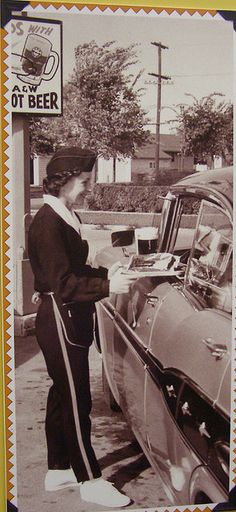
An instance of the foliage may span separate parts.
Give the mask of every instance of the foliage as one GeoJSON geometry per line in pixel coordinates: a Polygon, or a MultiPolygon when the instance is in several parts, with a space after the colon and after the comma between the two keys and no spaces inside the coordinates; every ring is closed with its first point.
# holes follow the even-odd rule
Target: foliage
{"type": "Polygon", "coordinates": [[[141,72],[135,76],[129,71],[136,62],[135,44],[125,48],[115,46],[113,42],[109,42],[99,47],[93,40],[89,43],[79,45],[75,50],[75,67],[69,81],[64,87],[63,98],[63,118],[42,118],[38,120],[32,120],[30,129],[31,135],[31,145],[32,153],[47,153],[61,145],[78,145],[89,147],[105,158],[119,158],[132,156],[136,148],[142,145],[148,140],[149,132],[144,130],[144,126],[147,122],[146,113],[140,106],[140,97],[142,90],[137,88],[141,72]]]}
{"type": "Polygon", "coordinates": [[[191,169],[188,171],[175,171],[167,169],[163,170],[160,170],[160,175],[159,173],[158,181],[160,185],[171,185],[174,183],[175,183],[181,179],[184,178],[189,175],[193,174],[193,169],[191,169]]]}
{"type": "MultiPolygon", "coordinates": [[[[163,201],[160,197],[164,197],[170,189],[169,185],[135,185],[131,183],[125,183],[121,184],[115,183],[108,184],[96,183],[91,192],[86,198],[84,208],[93,211],[135,212],[160,213],[163,205],[163,201]]],[[[199,209],[199,202],[194,198],[189,197],[185,203],[183,212],[186,214],[197,214],[199,209]]],[[[43,194],[42,187],[40,186],[33,186],[31,189],[31,197],[36,198],[41,198],[43,194]]]]}
{"type": "Polygon", "coordinates": [[[54,148],[54,136],[47,119],[39,117],[33,117],[35,118],[30,118],[29,122],[30,144],[30,149],[32,157],[39,154],[49,154],[53,152],[54,148]]]}
{"type": "Polygon", "coordinates": [[[193,105],[179,105],[175,122],[177,121],[178,127],[183,137],[183,150],[186,154],[193,155],[198,162],[208,158],[209,156],[212,161],[214,156],[222,156],[230,164],[232,159],[233,149],[233,107],[231,103],[227,103],[222,99],[218,101],[223,95],[219,93],[214,93],[197,100],[193,95],[187,94],[193,98],[193,105]]]}
{"type": "Polygon", "coordinates": [[[86,198],[87,208],[91,210],[116,211],[133,212],[160,212],[162,208],[163,200],[156,196],[165,196],[169,188],[166,186],[141,186],[129,184],[96,184],[93,189],[92,193],[86,198]]]}
{"type": "MultiPolygon", "coordinates": [[[[130,212],[160,213],[163,205],[163,197],[165,197],[170,188],[168,185],[154,185],[150,186],[140,185],[134,185],[130,183],[120,184],[115,183],[111,184],[101,184],[97,183],[93,188],[92,192],[86,199],[85,208],[92,211],[99,210],[97,211],[130,212]]],[[[197,214],[199,209],[199,202],[194,198],[189,197],[185,203],[183,213],[186,214],[197,214]]]]}

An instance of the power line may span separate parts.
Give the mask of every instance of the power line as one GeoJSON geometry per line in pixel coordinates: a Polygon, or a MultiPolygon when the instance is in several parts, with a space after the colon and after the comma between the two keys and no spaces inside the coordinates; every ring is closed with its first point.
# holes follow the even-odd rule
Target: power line
{"type": "Polygon", "coordinates": [[[181,77],[201,77],[216,76],[220,76],[233,75],[233,73],[208,73],[206,74],[199,74],[179,75],[172,75],[172,78],[181,77]]]}
{"type": "MultiPolygon", "coordinates": [[[[186,43],[175,43],[173,50],[175,50],[175,48],[181,48],[198,47],[206,47],[206,43],[194,43],[190,44],[186,43]]],[[[207,42],[207,48],[219,47],[219,42],[211,42],[209,45],[207,42]]],[[[223,42],[224,40],[224,38],[220,38],[222,39],[223,42]]],[[[222,46],[222,43],[221,44],[222,46]]],[[[226,46],[225,47],[226,49],[226,46]]]]}
{"type": "MultiPolygon", "coordinates": [[[[185,78],[198,77],[205,78],[203,77],[216,76],[233,76],[233,73],[210,73],[212,74],[206,73],[208,74],[195,74],[183,75],[172,75],[171,79],[176,78],[185,78]]],[[[155,85],[156,82],[154,81],[147,81],[145,78],[140,80],[146,85],[155,85]]],[[[164,85],[168,85],[169,83],[170,82],[163,84],[164,85]]]]}

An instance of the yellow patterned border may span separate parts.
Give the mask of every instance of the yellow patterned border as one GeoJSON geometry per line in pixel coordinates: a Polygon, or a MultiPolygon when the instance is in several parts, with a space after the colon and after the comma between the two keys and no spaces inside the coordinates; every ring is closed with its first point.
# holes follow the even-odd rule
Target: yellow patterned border
{"type": "MultiPolygon", "coordinates": [[[[0,381],[0,448],[2,464],[1,465],[1,474],[2,476],[0,480],[0,509],[5,510],[5,467],[5,412],[4,389],[4,378],[1,364],[0,381]]],[[[0,226],[1,247],[3,247],[3,219],[2,196],[3,187],[2,185],[3,161],[4,155],[3,144],[1,144],[1,169],[2,171],[0,177],[1,199],[0,226]]],[[[3,306],[0,311],[1,317],[0,321],[1,325],[0,335],[1,351],[1,361],[5,360],[4,359],[4,345],[3,341],[4,337],[4,327],[3,310],[3,306]]],[[[3,252],[1,249],[0,256],[0,266],[1,278],[4,274],[3,263],[3,252]]],[[[3,280],[1,279],[0,296],[0,304],[3,305],[3,288],[2,284],[3,280]]],[[[1,143],[3,136],[3,110],[2,108],[1,121],[1,143]]],[[[1,41],[0,43],[1,55],[3,55],[2,47],[3,43],[2,39],[3,35],[1,31],[1,41]]],[[[1,67],[1,97],[2,95],[2,65],[1,67]]]]}
{"type": "Polygon", "coordinates": [[[11,418],[12,412],[10,408],[11,402],[10,396],[11,392],[9,385],[11,381],[9,374],[11,370],[9,365],[10,359],[8,352],[10,348],[9,342],[10,336],[7,332],[10,326],[9,319],[10,315],[7,310],[10,304],[8,297],[9,294],[7,288],[9,281],[8,277],[9,269],[8,265],[9,259],[7,252],[9,251],[7,229],[9,225],[7,221],[8,215],[6,208],[8,205],[7,195],[8,191],[6,187],[7,183],[6,173],[8,169],[6,164],[7,158],[6,152],[8,148],[6,140],[8,135],[6,130],[7,124],[6,118],[7,112],[6,108],[7,100],[4,96],[7,90],[5,83],[7,78],[4,74],[7,67],[4,61],[7,56],[5,49],[7,44],[4,39],[6,32],[1,29],[1,53],[2,57],[1,68],[1,95],[2,99],[1,120],[1,250],[1,286],[0,299],[2,307],[1,310],[1,336],[0,338],[2,350],[1,352],[3,364],[3,373],[1,376],[1,397],[0,412],[1,428],[0,432],[1,438],[1,449],[3,465],[2,477],[0,481],[0,486],[1,490],[0,497],[0,509],[5,511],[6,495],[6,487],[7,489],[7,497],[10,501],[13,496],[11,492],[12,487],[11,480],[13,475],[11,471],[13,466],[11,462],[12,455],[11,448],[13,445],[11,440],[12,434],[11,429],[12,423],[11,418]],[[3,390],[5,390],[5,401],[3,390]]]}
{"type": "Polygon", "coordinates": [[[131,9],[136,13],[140,12],[140,11],[148,13],[154,10],[157,14],[161,14],[164,10],[168,14],[173,14],[171,13],[176,12],[181,15],[187,12],[188,14],[193,15],[197,12],[203,16],[208,13],[213,16],[217,14],[216,10],[199,9],[187,8],[175,7],[161,6],[156,6],[151,4],[146,6],[142,5],[136,5],[129,1],[129,3],[124,5],[121,1],[119,4],[113,3],[94,3],[90,2],[84,3],[79,2],[77,3],[69,0],[66,2],[44,2],[31,1],[30,4],[33,8],[41,6],[45,9],[51,6],[57,9],[64,7],[70,11],[73,7],[77,7],[78,11],[82,9],[86,6],[91,12],[98,7],[102,12],[109,7],[111,11],[115,12],[119,10],[126,12],[131,9]]]}
{"type": "MultiPolygon", "coordinates": [[[[174,9],[174,10],[178,9],[186,11],[192,10],[197,11],[203,10],[207,12],[211,10],[236,10],[235,0],[106,0],[106,2],[99,0],[94,4],[94,0],[89,0],[81,1],[77,3],[72,0],[67,0],[66,4],[72,4],[86,6],[93,4],[97,7],[105,6],[111,8],[116,5],[119,5],[121,7],[127,6],[129,8],[133,8],[138,6],[144,10],[148,7],[155,8],[174,9]]],[[[38,4],[50,6],[49,5],[57,6],[55,5],[65,6],[65,3],[60,0],[55,0],[52,2],[47,2],[44,0],[36,3],[38,4]]],[[[33,0],[32,2],[28,2],[32,5],[34,4],[33,0]]],[[[25,0],[18,0],[23,1],[25,0]]]]}
{"type": "MultiPolygon", "coordinates": [[[[11,347],[9,343],[10,337],[8,333],[10,316],[8,309],[10,303],[8,299],[9,294],[7,288],[9,281],[8,277],[9,271],[8,243],[9,239],[7,234],[8,222],[8,213],[6,209],[9,203],[7,199],[8,192],[7,187],[8,181],[6,175],[8,171],[6,152],[8,148],[7,139],[8,135],[7,130],[8,124],[6,118],[8,112],[6,108],[7,100],[4,96],[7,90],[5,83],[7,79],[5,72],[8,66],[4,62],[7,57],[5,50],[7,44],[4,39],[7,34],[5,30],[1,29],[0,47],[1,51],[1,88],[2,106],[0,119],[1,127],[1,167],[0,182],[1,192],[0,225],[1,246],[0,259],[0,275],[1,279],[0,294],[1,314],[0,345],[1,349],[0,362],[2,357],[3,364],[0,368],[0,451],[2,463],[0,474],[0,512],[6,512],[6,500],[11,501],[14,497],[12,493],[13,484],[11,482],[13,464],[11,460],[13,456],[12,447],[12,422],[11,417],[12,413],[11,406],[11,368],[8,363],[12,360],[8,353],[11,347]]],[[[148,13],[154,10],[158,15],[164,11],[168,14],[175,12],[181,15],[185,13],[192,15],[198,13],[202,16],[209,14],[213,17],[217,15],[217,9],[236,10],[235,0],[207,0],[181,0],[169,0],[161,1],[151,0],[147,1],[143,0],[122,0],[103,3],[93,3],[93,0],[87,0],[87,2],[74,2],[73,0],[48,2],[43,0],[40,2],[32,1],[28,4],[33,8],[41,6],[44,10],[51,6],[59,10],[62,6],[69,10],[74,7],[81,11],[85,6],[91,11],[99,7],[102,13],[108,8],[114,12],[121,8],[124,13],[131,9],[136,13],[140,11],[148,13]]],[[[194,508],[194,512],[210,512],[212,508],[202,506],[194,508]]],[[[192,507],[187,509],[170,507],[173,512],[183,511],[188,512],[193,511],[192,507]]]]}

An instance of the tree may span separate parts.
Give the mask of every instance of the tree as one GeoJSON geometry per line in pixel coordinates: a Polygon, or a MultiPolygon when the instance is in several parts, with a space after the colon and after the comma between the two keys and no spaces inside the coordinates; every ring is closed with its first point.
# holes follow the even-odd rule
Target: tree
{"type": "Polygon", "coordinates": [[[205,160],[210,158],[212,164],[214,156],[222,156],[229,165],[232,161],[233,147],[233,107],[231,103],[228,103],[223,100],[217,101],[218,97],[222,97],[222,93],[213,93],[208,96],[197,100],[193,95],[187,94],[193,98],[193,104],[189,106],[183,104],[178,106],[179,108],[175,121],[182,136],[183,140],[183,152],[189,155],[193,155],[197,161],[205,160]]]}
{"type": "Polygon", "coordinates": [[[47,118],[38,117],[34,118],[34,117],[29,120],[30,145],[31,156],[33,157],[39,154],[49,154],[53,152],[54,148],[54,140],[53,133],[47,120],[47,118]]]}
{"type": "Polygon", "coordinates": [[[115,159],[134,155],[136,148],[142,145],[148,140],[149,132],[144,129],[144,125],[148,122],[145,111],[140,107],[140,97],[142,90],[137,87],[138,82],[141,75],[141,71],[135,76],[130,72],[131,66],[137,63],[134,44],[126,48],[117,47],[114,42],[109,42],[99,46],[92,40],[90,43],[79,45],[75,50],[75,67],[69,81],[64,87],[63,100],[63,118],[43,119],[38,125],[33,121],[31,132],[32,150],[38,153],[39,143],[42,151],[42,142],[45,141],[46,153],[51,144],[55,148],[66,143],[70,145],[77,144],[88,147],[96,151],[99,156],[115,159]]]}

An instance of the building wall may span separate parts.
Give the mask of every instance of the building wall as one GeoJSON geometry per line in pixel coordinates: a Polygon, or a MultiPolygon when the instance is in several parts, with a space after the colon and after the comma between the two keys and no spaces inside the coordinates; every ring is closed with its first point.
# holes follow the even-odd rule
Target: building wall
{"type": "MultiPolygon", "coordinates": [[[[102,183],[109,183],[113,181],[113,159],[109,159],[107,160],[103,158],[99,157],[97,163],[97,182],[102,183]]],[[[116,177],[115,182],[131,182],[131,160],[132,159],[128,158],[123,160],[116,160],[116,177]]]]}
{"type": "MultiPolygon", "coordinates": [[[[131,171],[132,177],[133,179],[133,175],[137,174],[144,173],[151,176],[155,171],[155,159],[149,158],[146,159],[144,158],[140,159],[132,159],[131,164],[131,171]]],[[[160,168],[162,169],[166,169],[170,168],[171,159],[161,159],[160,162],[160,168]]]]}
{"type": "Polygon", "coordinates": [[[194,169],[194,158],[191,156],[181,156],[180,154],[176,154],[178,155],[175,155],[174,160],[175,161],[171,162],[171,168],[180,172],[185,171],[193,171],[194,169]]]}
{"type": "Polygon", "coordinates": [[[41,155],[34,158],[33,163],[33,185],[42,185],[43,180],[46,175],[46,167],[51,157],[52,156],[46,155],[41,155]]]}
{"type": "MultiPolygon", "coordinates": [[[[132,181],[140,180],[145,178],[150,181],[155,174],[155,160],[151,158],[143,158],[141,159],[133,159],[131,163],[131,171],[132,181]]],[[[171,170],[178,172],[189,172],[194,171],[193,158],[192,156],[186,157],[186,156],[181,158],[181,155],[175,155],[173,162],[171,157],[167,159],[160,159],[160,171],[171,170]]]]}

